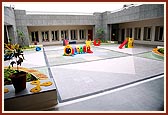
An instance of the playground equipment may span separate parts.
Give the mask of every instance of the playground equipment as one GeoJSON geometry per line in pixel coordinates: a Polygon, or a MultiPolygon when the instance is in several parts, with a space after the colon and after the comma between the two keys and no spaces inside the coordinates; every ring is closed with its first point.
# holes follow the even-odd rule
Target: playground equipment
{"type": "Polygon", "coordinates": [[[123,43],[119,46],[120,49],[125,45],[128,43],[128,39],[125,39],[123,43]]]}
{"type": "Polygon", "coordinates": [[[133,48],[133,44],[134,40],[133,38],[126,38],[122,44],[120,44],[119,48],[121,49],[125,44],[125,48],[133,48]]]}
{"type": "Polygon", "coordinates": [[[90,53],[94,53],[91,51],[91,47],[88,45],[89,46],[83,45],[85,46],[79,46],[73,47],[70,45],[68,45],[64,47],[64,56],[72,56],[77,54],[90,53]]]}
{"type": "Polygon", "coordinates": [[[64,48],[64,56],[72,56],[78,54],[89,53],[93,53],[91,50],[90,43],[91,45],[91,41],[86,41],[86,45],[82,46],[73,46],[73,47],[70,45],[66,45],[64,48]]]}
{"type": "Polygon", "coordinates": [[[101,42],[100,39],[95,39],[93,43],[94,46],[100,46],[101,42]]]}
{"type": "Polygon", "coordinates": [[[69,45],[69,41],[65,39],[64,41],[63,39],[63,46],[69,45]]]}
{"type": "Polygon", "coordinates": [[[36,51],[40,51],[41,49],[41,47],[36,47],[36,51]]]}
{"type": "Polygon", "coordinates": [[[134,42],[133,38],[129,38],[128,44],[128,48],[133,48],[133,42],[134,42]]]}
{"type": "Polygon", "coordinates": [[[91,51],[91,47],[89,45],[87,46],[86,47],[86,52],[89,53],[94,53],[91,51]]]}
{"type": "Polygon", "coordinates": [[[90,45],[89,46],[91,45],[91,41],[89,40],[87,40],[85,41],[86,45],[90,45]]]}
{"type": "Polygon", "coordinates": [[[82,54],[83,52],[83,46],[80,46],[80,48],[79,53],[82,54]]]}
{"type": "Polygon", "coordinates": [[[71,45],[66,45],[64,48],[64,55],[67,56],[71,56],[75,53],[74,52],[72,48],[71,45]]]}

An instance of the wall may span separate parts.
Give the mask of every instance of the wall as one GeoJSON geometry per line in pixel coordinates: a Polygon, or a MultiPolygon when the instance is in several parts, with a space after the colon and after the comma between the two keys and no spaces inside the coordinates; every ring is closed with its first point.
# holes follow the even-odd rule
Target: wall
{"type": "MultiPolygon", "coordinates": [[[[15,10],[15,16],[16,26],[17,30],[22,31],[24,33],[25,37],[24,41],[24,45],[29,45],[29,36],[27,26],[27,20],[26,11],[24,10],[15,10]]],[[[18,43],[21,44],[22,44],[22,42],[19,38],[18,43]]]]}
{"type": "MultiPolygon", "coordinates": [[[[39,35],[39,43],[44,45],[53,44],[58,44],[62,43],[62,40],[60,32],[62,30],[68,30],[69,33],[70,31],[71,30],[77,30],[78,33],[80,29],[89,30],[93,30],[93,26],[89,25],[73,25],[75,26],[71,25],[70,27],[70,25],[64,26],[66,25],[62,26],[59,26],[61,25],[57,26],[53,25],[54,26],[28,26],[28,31],[30,36],[31,34],[31,32],[36,31],[38,31],[39,35]],[[49,42],[42,42],[42,37],[41,32],[43,31],[49,31],[49,42]],[[59,41],[52,41],[51,35],[51,31],[57,31],[55,30],[59,31],[59,41]]],[[[83,44],[85,40],[79,40],[79,38],[78,38],[77,42],[80,42],[78,43],[83,42],[83,44]]],[[[69,35],[68,37],[71,42],[71,39],[69,35]]],[[[87,38],[87,31],[86,33],[86,40],[87,38]]],[[[29,41],[32,41],[30,37],[29,41]]],[[[78,34],[76,35],[79,37],[78,34]]]]}
{"type": "MultiPolygon", "coordinates": [[[[16,27],[15,18],[14,9],[10,7],[4,7],[4,28],[6,31],[8,35],[6,36],[10,36],[8,37],[12,39],[12,43],[17,43],[16,34],[16,27]]],[[[4,39],[9,39],[5,37],[4,37],[4,39]]]]}
{"type": "Polygon", "coordinates": [[[40,30],[40,26],[44,28],[45,26],[46,28],[44,29],[50,29],[54,26],[58,27],[63,26],[63,27],[66,26],[83,26],[83,25],[94,26],[96,22],[97,25],[97,23],[95,17],[92,15],[40,15],[38,14],[34,15],[26,14],[26,11],[22,10],[15,10],[16,20],[16,22],[17,28],[21,29],[25,33],[27,40],[27,44],[30,44],[29,37],[29,33],[28,31],[31,31],[32,27],[34,26],[39,28],[39,32],[40,30]],[[27,27],[29,27],[29,30],[28,29],[27,27]],[[49,27],[50,26],[52,27],[49,27]]]}
{"type": "Polygon", "coordinates": [[[103,28],[105,31],[105,39],[110,39],[110,30],[111,24],[119,24],[123,23],[147,20],[152,19],[160,18],[164,18],[164,5],[162,4],[143,4],[145,5],[135,6],[131,6],[133,7],[123,9],[123,10],[112,13],[108,11],[103,13],[96,12],[92,15],[46,15],[34,15],[26,14],[26,11],[22,10],[15,10],[15,18],[17,29],[20,29],[25,33],[26,37],[26,44],[29,44],[29,35],[28,28],[26,27],[35,26],[62,26],[89,25],[93,27],[93,34],[95,38],[96,36],[96,30],[99,28],[103,28]]]}
{"type": "Polygon", "coordinates": [[[134,30],[136,27],[140,27],[141,29],[141,40],[136,40],[133,42],[138,43],[144,44],[159,45],[165,45],[163,44],[165,43],[161,42],[154,41],[155,35],[155,27],[158,26],[163,26],[164,28],[164,19],[162,18],[158,18],[156,19],[152,19],[140,21],[129,22],[125,23],[119,24],[120,36],[119,40],[121,40],[121,29],[125,29],[126,31],[126,28],[132,28],[133,30],[132,35],[134,38],[134,30]],[[143,38],[143,31],[144,27],[152,27],[152,36],[151,41],[144,41],[143,38]]]}
{"type": "Polygon", "coordinates": [[[162,17],[164,17],[164,5],[162,4],[144,4],[144,5],[129,7],[131,8],[126,8],[120,11],[113,13],[109,14],[107,22],[108,24],[121,23],[135,21],[150,19],[162,17]]]}

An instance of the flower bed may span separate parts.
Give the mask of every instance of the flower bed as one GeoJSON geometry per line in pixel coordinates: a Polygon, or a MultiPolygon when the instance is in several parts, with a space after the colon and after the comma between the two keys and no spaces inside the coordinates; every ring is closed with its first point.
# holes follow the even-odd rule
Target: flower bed
{"type": "Polygon", "coordinates": [[[155,48],[152,50],[152,54],[156,57],[162,59],[164,59],[164,54],[159,51],[159,48],[155,48]]]}

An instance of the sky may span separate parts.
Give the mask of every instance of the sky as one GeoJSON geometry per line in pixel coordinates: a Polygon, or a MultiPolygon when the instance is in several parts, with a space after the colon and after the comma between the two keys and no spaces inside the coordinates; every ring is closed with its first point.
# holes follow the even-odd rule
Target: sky
{"type": "MultiPolygon", "coordinates": [[[[123,8],[123,6],[125,3],[123,5],[122,1],[121,3],[117,2],[77,2],[79,3],[75,2],[44,2],[26,2],[4,2],[3,5],[6,6],[11,6],[15,8],[16,9],[29,11],[33,11],[50,12],[75,12],[92,13],[97,12],[114,11],[123,8]]],[[[129,2],[128,4],[130,4],[129,2]]]]}

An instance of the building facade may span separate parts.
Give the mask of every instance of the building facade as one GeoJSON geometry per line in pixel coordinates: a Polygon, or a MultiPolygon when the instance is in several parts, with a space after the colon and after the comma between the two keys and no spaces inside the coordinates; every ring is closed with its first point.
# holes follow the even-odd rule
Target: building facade
{"type": "Polygon", "coordinates": [[[96,12],[91,15],[73,15],[43,14],[27,14],[25,10],[16,10],[10,7],[4,7],[4,42],[7,43],[11,38],[13,43],[23,43],[19,38],[18,40],[17,30],[21,31],[25,34],[24,43],[27,45],[33,44],[36,40],[39,44],[48,45],[61,44],[63,39],[67,39],[70,41],[76,41],[77,43],[81,43],[88,39],[94,40],[97,36],[96,31],[101,27],[104,31],[104,35],[103,39],[110,41],[118,41],[119,43],[123,42],[126,37],[130,37],[134,38],[135,43],[143,44],[160,45],[164,45],[164,4],[145,4],[143,5],[127,7],[115,12],[111,12],[107,11],[102,13],[96,12]]]}

